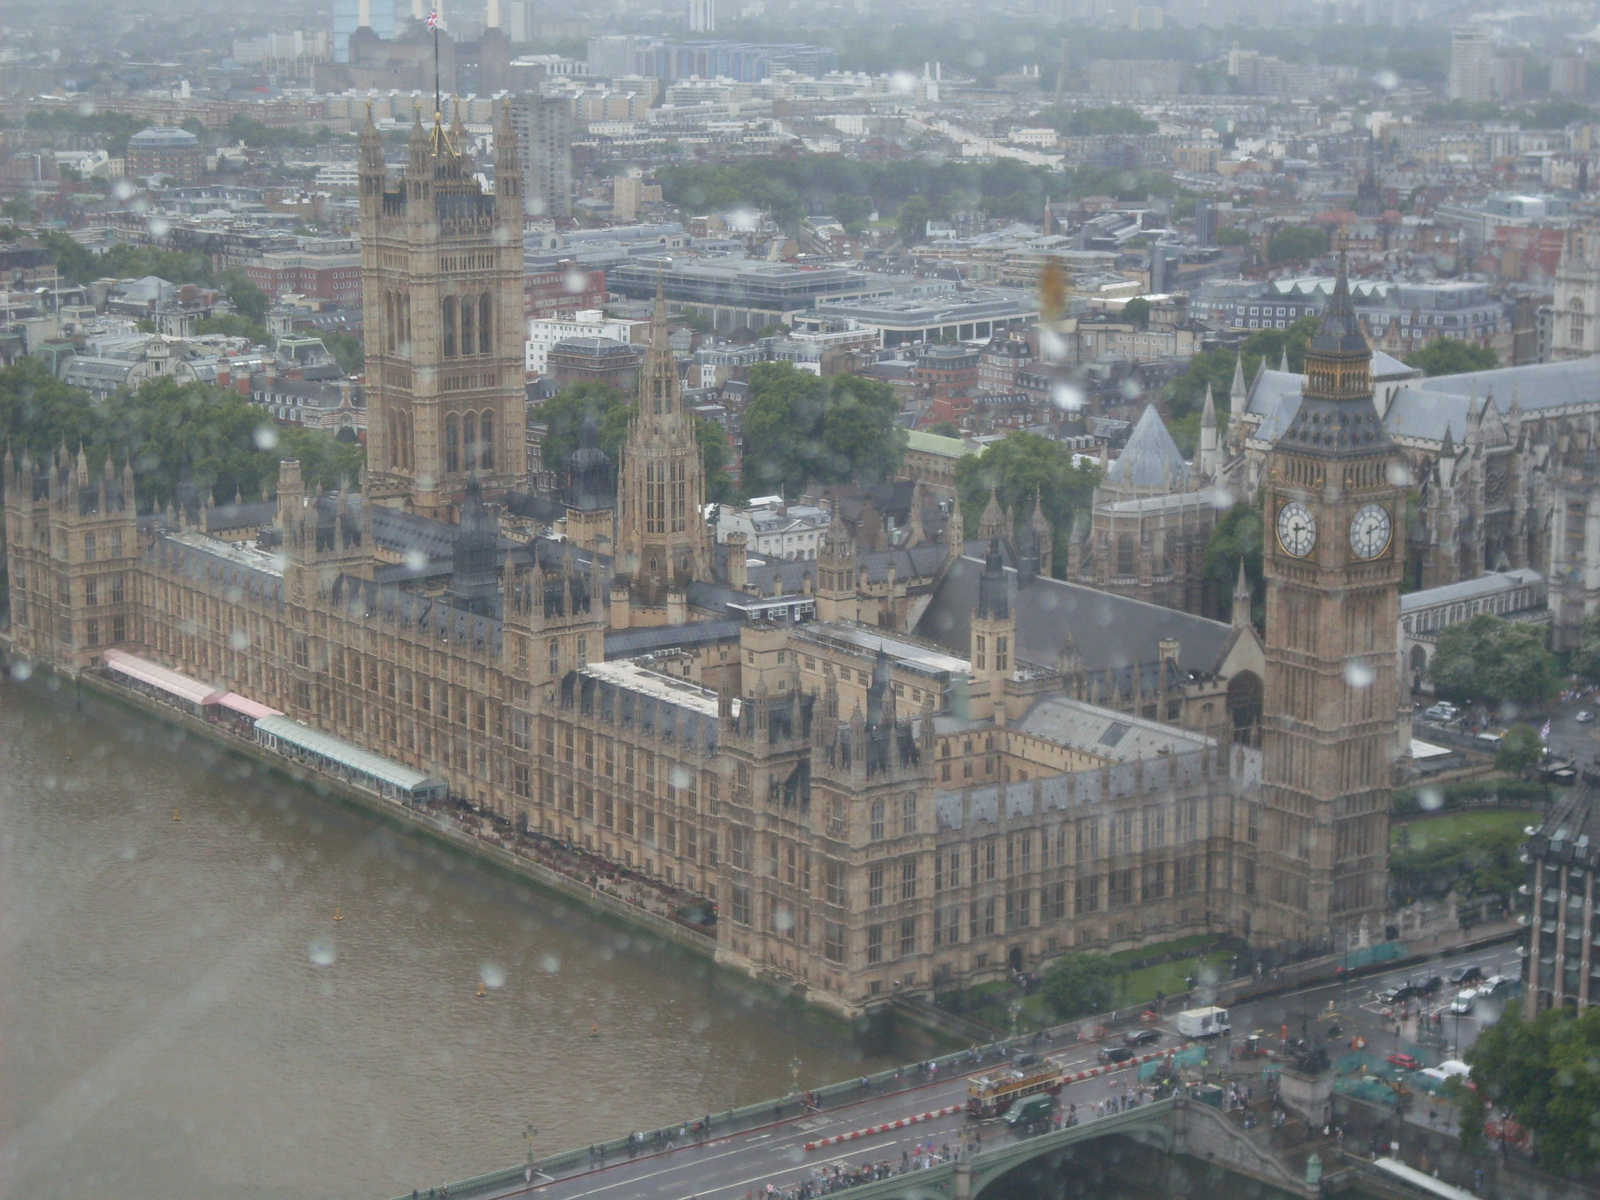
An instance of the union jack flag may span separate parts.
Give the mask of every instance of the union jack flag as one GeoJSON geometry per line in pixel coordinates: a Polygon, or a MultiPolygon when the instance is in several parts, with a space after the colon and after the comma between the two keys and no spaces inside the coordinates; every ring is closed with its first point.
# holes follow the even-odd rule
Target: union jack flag
{"type": "Polygon", "coordinates": [[[426,19],[426,28],[431,31],[437,29],[439,22],[439,10],[435,7],[430,10],[426,19]]]}

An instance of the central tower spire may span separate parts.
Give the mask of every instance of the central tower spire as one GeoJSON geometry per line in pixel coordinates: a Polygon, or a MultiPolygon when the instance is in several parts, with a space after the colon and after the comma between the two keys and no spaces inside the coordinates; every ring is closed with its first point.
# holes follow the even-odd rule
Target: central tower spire
{"type": "Polygon", "coordinates": [[[658,276],[648,352],[640,380],[639,401],[624,445],[619,486],[619,568],[632,579],[632,619],[655,624],[667,623],[667,595],[683,593],[691,581],[710,579],[711,548],[704,514],[705,483],[693,413],[683,411],[678,369],[668,336],[663,277],[658,276]]]}

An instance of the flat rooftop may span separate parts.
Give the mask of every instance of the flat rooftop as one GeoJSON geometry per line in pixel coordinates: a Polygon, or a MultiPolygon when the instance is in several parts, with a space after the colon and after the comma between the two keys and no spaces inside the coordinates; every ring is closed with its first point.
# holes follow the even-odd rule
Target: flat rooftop
{"type": "Polygon", "coordinates": [[[622,689],[633,691],[659,701],[682,707],[715,721],[718,717],[718,696],[716,692],[688,681],[674,678],[648,668],[632,660],[588,663],[583,669],[584,674],[622,689]]]}

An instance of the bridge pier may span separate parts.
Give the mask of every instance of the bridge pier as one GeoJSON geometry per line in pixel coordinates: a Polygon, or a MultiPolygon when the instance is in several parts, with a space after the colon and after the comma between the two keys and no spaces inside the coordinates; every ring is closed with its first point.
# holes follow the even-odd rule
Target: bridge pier
{"type": "Polygon", "coordinates": [[[952,1200],[971,1200],[972,1192],[972,1170],[970,1162],[963,1160],[955,1162],[952,1173],[952,1200]]]}

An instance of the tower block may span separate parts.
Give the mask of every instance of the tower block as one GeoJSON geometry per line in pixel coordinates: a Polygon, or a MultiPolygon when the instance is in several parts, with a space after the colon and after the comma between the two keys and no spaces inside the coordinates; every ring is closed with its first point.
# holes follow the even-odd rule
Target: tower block
{"type": "Polygon", "coordinates": [[[1247,864],[1243,890],[1261,939],[1290,947],[1345,949],[1366,936],[1379,936],[1387,901],[1388,818],[1396,748],[1398,596],[1403,564],[1403,497],[1397,482],[1400,458],[1373,405],[1371,351],[1355,318],[1343,265],[1320,332],[1308,352],[1303,397],[1298,410],[1267,456],[1262,484],[1266,541],[1267,615],[1262,797],[1264,809],[1257,864],[1247,864]]]}
{"type": "Polygon", "coordinates": [[[419,108],[410,136],[407,166],[394,180],[386,172],[381,141],[369,107],[360,153],[362,271],[368,380],[368,495],[376,502],[435,517],[451,517],[464,497],[469,479],[476,478],[490,498],[527,485],[523,373],[523,231],[522,176],[508,109],[502,112],[495,140],[495,191],[487,194],[476,180],[459,118],[447,129],[439,112],[427,128],[419,108]]]}

